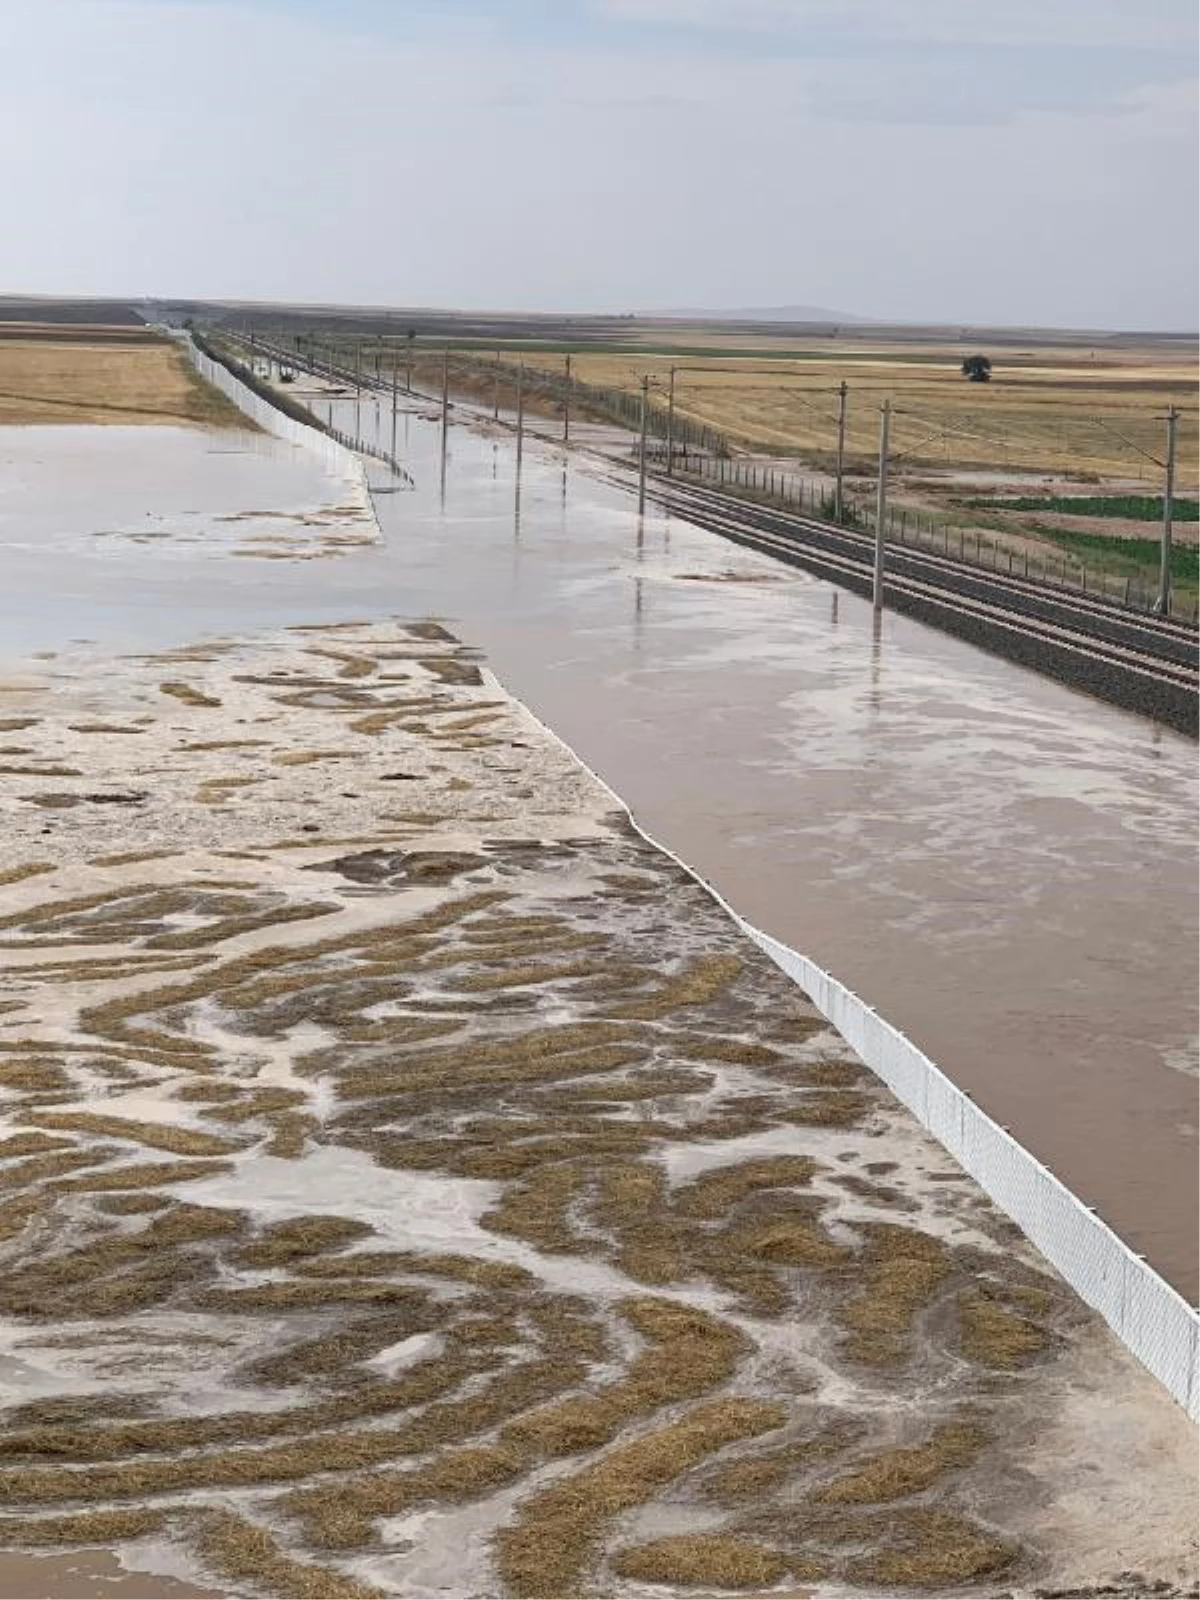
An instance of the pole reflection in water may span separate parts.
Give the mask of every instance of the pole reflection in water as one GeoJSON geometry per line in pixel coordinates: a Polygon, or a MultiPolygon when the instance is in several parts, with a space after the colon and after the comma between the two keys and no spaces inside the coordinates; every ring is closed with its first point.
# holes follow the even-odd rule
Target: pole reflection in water
{"type": "Polygon", "coordinates": [[[877,717],[882,705],[881,681],[882,677],[882,629],[883,617],[879,611],[873,611],[871,627],[869,682],[866,700],[869,710],[877,717]]]}

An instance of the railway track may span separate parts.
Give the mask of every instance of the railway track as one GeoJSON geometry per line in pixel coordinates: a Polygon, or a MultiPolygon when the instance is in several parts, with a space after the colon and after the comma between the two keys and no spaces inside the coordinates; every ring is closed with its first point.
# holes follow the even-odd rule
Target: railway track
{"type": "MultiPolygon", "coordinates": [[[[887,608],[913,617],[1079,689],[1197,737],[1200,680],[1196,628],[1176,620],[1150,617],[1102,597],[1056,590],[1020,575],[987,571],[936,552],[888,542],[885,593],[887,608]]],[[[785,509],[755,504],[721,489],[653,475],[648,486],[649,497],[664,508],[741,545],[803,569],[864,595],[872,591],[874,535],[835,526],[785,509]]],[[[383,391],[391,386],[339,367],[273,350],[269,353],[330,378],[383,391]]],[[[608,478],[628,489],[630,470],[608,459],[608,478]]]]}
{"type": "MultiPolygon", "coordinates": [[[[1196,736],[1198,699],[1197,634],[1187,624],[1135,614],[1101,598],[1055,592],[1015,575],[987,573],[931,552],[888,544],[885,592],[887,605],[1088,692],[1196,736]]],[[[825,524],[798,514],[751,504],[726,492],[654,478],[648,495],[663,507],[726,538],[864,594],[871,592],[874,551],[874,536],[825,524]]],[[[628,486],[627,473],[613,479],[628,486]]]]}

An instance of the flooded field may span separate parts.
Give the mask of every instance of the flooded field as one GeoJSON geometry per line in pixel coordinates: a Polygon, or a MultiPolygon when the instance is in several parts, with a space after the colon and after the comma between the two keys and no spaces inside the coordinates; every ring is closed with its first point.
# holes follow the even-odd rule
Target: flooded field
{"type": "Polygon", "coordinates": [[[1184,1291],[1195,1296],[1196,1026],[1192,969],[1196,940],[1195,747],[1189,742],[898,617],[887,617],[877,637],[864,602],[655,514],[639,525],[629,502],[547,452],[526,451],[519,497],[507,442],[492,444],[453,429],[442,503],[436,430],[414,423],[410,447],[425,464],[423,498],[392,496],[379,501],[384,532],[405,550],[423,602],[445,611],[487,647],[506,681],[615,786],[650,829],[713,880],[745,915],[822,962],[903,1028],[1184,1291]]]}
{"type": "MultiPolygon", "coordinates": [[[[34,595],[52,571],[65,599],[75,594],[86,610],[91,579],[125,586],[134,605],[139,599],[136,573],[153,574],[138,557],[153,546],[155,559],[208,561],[229,556],[296,559],[370,541],[377,532],[355,484],[330,473],[315,454],[255,429],[105,425],[0,427],[0,544],[7,582],[34,595]]],[[[5,628],[6,647],[14,648],[14,635],[5,628]]],[[[167,585],[178,575],[164,568],[167,585]]],[[[37,617],[26,619],[35,632],[37,617]]]]}
{"type": "Polygon", "coordinates": [[[4,711],[0,1182],[0,1500],[0,1593],[301,1596],[642,1594],[773,1588],[808,1594],[1184,1591],[1193,1576],[1194,1435],[1187,1419],[691,878],[634,833],[612,799],[444,627],[414,621],[321,626],[133,654],[75,645],[10,682],[4,711]]]}
{"type": "Polygon", "coordinates": [[[68,1554],[42,1555],[11,1551],[0,1553],[0,1600],[24,1600],[44,1596],[59,1600],[128,1600],[218,1600],[220,1591],[187,1583],[158,1572],[128,1566],[109,1549],[81,1549],[68,1554]]]}
{"type": "MultiPolygon", "coordinates": [[[[485,648],[501,677],[628,799],[647,826],[716,883],[744,914],[821,961],[902,1027],[1186,1293],[1195,1293],[1194,745],[903,619],[888,617],[876,638],[866,605],[828,585],[747,554],[677,520],[634,516],[629,496],[555,451],[527,444],[518,495],[510,440],[452,427],[443,473],[439,429],[418,411],[398,417],[398,446],[415,469],[416,491],[399,488],[374,466],[384,543],[317,565],[212,562],[195,550],[116,546],[70,571],[32,551],[11,564],[2,620],[12,653],[61,648],[74,637],[131,649],[306,619],[440,613],[485,648]]],[[[357,418],[390,444],[391,410],[327,398],[318,407],[349,429],[357,418]]]]}

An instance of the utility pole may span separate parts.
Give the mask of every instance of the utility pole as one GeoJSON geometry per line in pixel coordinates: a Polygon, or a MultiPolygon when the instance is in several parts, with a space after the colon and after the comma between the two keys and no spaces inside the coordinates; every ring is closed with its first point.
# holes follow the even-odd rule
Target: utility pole
{"type": "Polygon", "coordinates": [[[834,507],[835,521],[839,524],[843,522],[844,508],[844,468],[846,413],[848,386],[844,379],[838,387],[838,400],[836,469],[834,507]]]}
{"type": "Polygon", "coordinates": [[[448,347],[443,350],[442,375],[441,413],[441,423],[444,431],[447,426],[449,405],[448,392],[448,347]]]}
{"type": "Polygon", "coordinates": [[[571,385],[571,356],[568,352],[565,357],[564,374],[564,394],[563,427],[562,441],[565,447],[569,442],[571,385]]]}
{"type": "Polygon", "coordinates": [[[1171,559],[1172,554],[1173,506],[1177,440],[1178,407],[1171,405],[1167,414],[1167,447],[1165,469],[1159,586],[1154,609],[1156,614],[1169,617],[1171,604],[1172,582],[1171,559]]]}
{"type": "Polygon", "coordinates": [[[669,478],[673,476],[674,437],[675,383],[676,375],[676,368],[673,364],[669,370],[668,402],[667,411],[666,468],[666,473],[669,478]]]}
{"type": "Polygon", "coordinates": [[[499,421],[499,412],[500,379],[502,368],[502,363],[499,354],[496,354],[493,381],[493,421],[499,421]]]}
{"type": "Polygon", "coordinates": [[[393,358],[391,405],[391,452],[394,463],[396,457],[397,439],[398,384],[399,376],[398,351],[393,351],[393,358]]]}
{"type": "Polygon", "coordinates": [[[361,441],[362,366],[362,342],[359,338],[355,343],[355,394],[354,417],[354,439],[356,448],[361,441]]]}
{"type": "Polygon", "coordinates": [[[516,396],[517,427],[516,464],[519,475],[523,457],[524,417],[524,390],[523,386],[524,372],[524,364],[522,360],[518,365],[516,396]]]}
{"type": "Polygon", "coordinates": [[[889,426],[890,422],[891,400],[885,400],[881,408],[879,457],[875,530],[874,571],[873,580],[873,610],[877,617],[882,612],[884,596],[884,568],[889,426]]]}
{"type": "Polygon", "coordinates": [[[411,396],[413,392],[412,385],[413,351],[413,337],[410,333],[407,342],[406,373],[406,392],[411,396]]]}
{"type": "Polygon", "coordinates": [[[641,384],[638,501],[638,511],[639,517],[644,515],[646,503],[648,403],[649,376],[643,376],[641,384]]]}

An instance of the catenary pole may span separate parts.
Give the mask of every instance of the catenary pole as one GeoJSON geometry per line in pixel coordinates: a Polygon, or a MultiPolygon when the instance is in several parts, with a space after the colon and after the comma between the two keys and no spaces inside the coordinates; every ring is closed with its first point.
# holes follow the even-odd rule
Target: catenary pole
{"type": "Polygon", "coordinates": [[[842,524],[844,511],[844,473],[846,417],[848,386],[844,379],[839,385],[838,394],[837,437],[835,489],[834,509],[835,521],[842,524]]]}
{"type": "Polygon", "coordinates": [[[884,565],[889,432],[891,408],[891,400],[885,400],[881,407],[878,477],[875,525],[875,540],[873,586],[873,610],[877,615],[882,612],[884,596],[884,565]]]}
{"type": "Polygon", "coordinates": [[[644,515],[646,503],[647,452],[648,407],[649,376],[643,376],[641,383],[638,499],[638,516],[644,515]]]}
{"type": "Polygon", "coordinates": [[[1176,462],[1178,409],[1172,405],[1167,412],[1167,445],[1165,467],[1159,583],[1155,612],[1167,617],[1170,613],[1172,586],[1172,548],[1174,487],[1176,462]]]}

